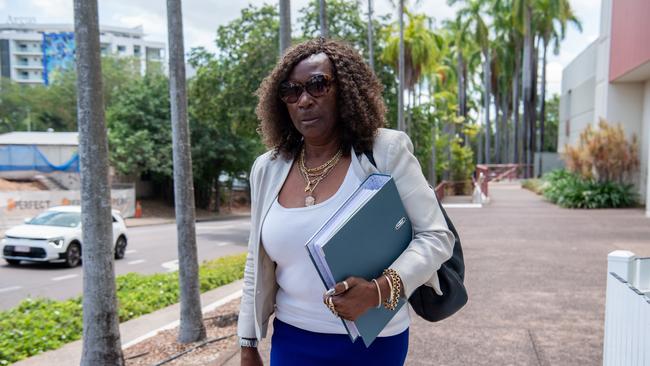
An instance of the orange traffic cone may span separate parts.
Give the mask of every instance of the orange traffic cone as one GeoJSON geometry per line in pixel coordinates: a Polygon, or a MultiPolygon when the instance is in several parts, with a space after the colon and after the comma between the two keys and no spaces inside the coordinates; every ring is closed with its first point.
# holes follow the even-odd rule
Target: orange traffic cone
{"type": "Polygon", "coordinates": [[[140,202],[141,201],[136,201],[135,216],[135,218],[141,218],[142,216],[142,208],[140,202]]]}

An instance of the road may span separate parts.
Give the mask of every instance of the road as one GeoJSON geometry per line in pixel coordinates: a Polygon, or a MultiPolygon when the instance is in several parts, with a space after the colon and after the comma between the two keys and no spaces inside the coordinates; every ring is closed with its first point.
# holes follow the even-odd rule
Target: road
{"type": "MultiPolygon", "coordinates": [[[[44,297],[60,300],[82,295],[82,267],[66,268],[59,264],[45,264],[24,262],[17,267],[7,265],[5,261],[1,259],[0,270],[0,311],[16,306],[24,298],[44,297]]],[[[148,274],[172,271],[178,268],[176,224],[166,224],[128,228],[129,241],[125,258],[115,262],[116,275],[132,272],[148,274]]],[[[246,217],[223,221],[200,222],[196,224],[199,261],[209,260],[223,256],[245,252],[250,226],[250,219],[246,217]]]]}

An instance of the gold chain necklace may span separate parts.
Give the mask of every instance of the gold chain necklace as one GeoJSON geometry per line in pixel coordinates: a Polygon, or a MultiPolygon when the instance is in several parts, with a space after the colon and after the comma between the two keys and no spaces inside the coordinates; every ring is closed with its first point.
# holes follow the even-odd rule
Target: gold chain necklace
{"type": "Polygon", "coordinates": [[[342,155],[342,149],[339,149],[337,153],[328,161],[320,166],[315,168],[307,168],[304,161],[305,150],[304,145],[300,153],[299,164],[300,162],[299,168],[306,183],[305,192],[309,193],[305,198],[305,206],[311,206],[315,204],[315,197],[313,196],[313,192],[319,183],[329,175],[329,174],[338,163],[342,155]]]}

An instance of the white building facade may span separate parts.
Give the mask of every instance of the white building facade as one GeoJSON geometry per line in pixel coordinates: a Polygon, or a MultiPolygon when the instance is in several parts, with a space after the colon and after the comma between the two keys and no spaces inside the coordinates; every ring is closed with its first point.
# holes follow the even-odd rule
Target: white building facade
{"type": "Polygon", "coordinates": [[[602,117],[612,124],[621,124],[629,140],[635,134],[639,143],[640,170],[635,183],[642,202],[646,203],[646,216],[650,217],[650,126],[650,21],[650,1],[614,0],[603,0],[601,4],[601,22],[599,38],[592,43],[563,70],[562,83],[562,94],[560,104],[560,117],[558,151],[562,152],[566,144],[573,145],[578,143],[580,134],[588,124],[596,125],[602,117]]]}
{"type": "MultiPolygon", "coordinates": [[[[74,32],[74,24],[39,24],[32,21],[21,21],[19,22],[0,24],[0,76],[4,77],[23,84],[41,84],[45,83],[44,66],[44,54],[43,45],[44,33],[57,33],[61,34],[74,32]]],[[[141,72],[145,73],[147,66],[153,64],[164,69],[164,61],[166,53],[165,43],[144,40],[145,35],[142,27],[129,28],[106,26],[100,25],[100,42],[102,55],[114,54],[121,57],[128,56],[140,59],[141,63],[141,72]]]]}

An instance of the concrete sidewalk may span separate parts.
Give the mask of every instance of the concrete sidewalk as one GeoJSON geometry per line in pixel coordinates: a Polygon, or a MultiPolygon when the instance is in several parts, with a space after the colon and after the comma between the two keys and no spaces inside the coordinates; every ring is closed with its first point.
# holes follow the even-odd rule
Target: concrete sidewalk
{"type": "MultiPolygon", "coordinates": [[[[439,323],[429,323],[413,316],[407,365],[559,365],[602,365],[602,354],[607,255],[611,251],[619,249],[631,250],[639,255],[650,255],[650,221],[640,209],[604,210],[573,210],[558,208],[514,183],[490,184],[491,203],[479,209],[447,209],[461,236],[466,262],[466,282],[470,299],[468,305],[453,317],[439,323]]],[[[268,366],[269,342],[267,337],[261,345],[261,352],[268,366]]],[[[233,357],[224,364],[230,366],[239,365],[239,355],[233,349],[233,357]]]]}

